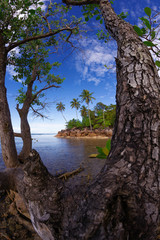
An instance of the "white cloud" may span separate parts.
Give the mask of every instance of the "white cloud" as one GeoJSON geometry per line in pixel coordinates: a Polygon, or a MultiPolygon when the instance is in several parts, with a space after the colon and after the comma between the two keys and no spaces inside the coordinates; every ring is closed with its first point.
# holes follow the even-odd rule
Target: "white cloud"
{"type": "MultiPolygon", "coordinates": [[[[14,66],[12,65],[8,65],[7,67],[7,71],[10,76],[10,80],[13,80],[13,76],[16,76],[17,74],[14,70],[14,66]]],[[[23,81],[20,79],[18,79],[18,82],[22,83],[23,81]]]]}
{"type": "Polygon", "coordinates": [[[107,44],[103,43],[96,39],[85,39],[85,38],[80,42],[81,46],[84,50],[82,54],[82,51],[76,58],[76,69],[81,75],[81,80],[86,80],[89,82],[93,81],[96,85],[98,85],[102,80],[103,82],[107,72],[115,72],[115,67],[112,67],[115,65],[116,47],[115,42],[111,42],[107,44]],[[107,68],[105,66],[106,64],[107,68]]]}

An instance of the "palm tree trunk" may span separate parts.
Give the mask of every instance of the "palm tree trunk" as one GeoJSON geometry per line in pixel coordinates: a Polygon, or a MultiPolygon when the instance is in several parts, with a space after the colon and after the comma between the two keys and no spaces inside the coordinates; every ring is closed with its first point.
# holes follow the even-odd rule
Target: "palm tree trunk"
{"type": "Polygon", "coordinates": [[[61,112],[63,117],[65,121],[66,123],[67,121],[62,111],[61,112]]]}
{"type": "Polygon", "coordinates": [[[78,117],[77,108],[76,110],[76,115],[78,121],[78,117]]]}
{"type": "Polygon", "coordinates": [[[92,127],[90,114],[89,103],[88,105],[88,113],[89,117],[90,129],[92,132],[92,127]]]}
{"type": "Polygon", "coordinates": [[[104,113],[104,109],[103,112],[103,119],[104,129],[105,127],[105,120],[104,113]]]}

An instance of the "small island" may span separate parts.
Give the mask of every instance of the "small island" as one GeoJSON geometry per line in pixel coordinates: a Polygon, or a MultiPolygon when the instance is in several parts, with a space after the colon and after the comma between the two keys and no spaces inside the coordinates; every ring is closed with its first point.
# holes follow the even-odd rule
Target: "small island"
{"type": "Polygon", "coordinates": [[[112,136],[112,132],[113,132],[112,128],[99,129],[95,129],[91,130],[89,128],[85,128],[81,130],[82,129],[74,128],[72,129],[68,129],[59,131],[57,135],[54,137],[65,138],[70,138],[74,137],[83,138],[111,138],[112,136]]]}

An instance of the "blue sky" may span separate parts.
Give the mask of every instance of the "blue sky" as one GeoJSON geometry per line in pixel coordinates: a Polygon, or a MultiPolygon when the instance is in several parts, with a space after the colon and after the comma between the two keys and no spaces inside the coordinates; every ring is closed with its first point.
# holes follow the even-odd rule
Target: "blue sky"
{"type": "MultiPolygon", "coordinates": [[[[60,74],[61,77],[65,77],[66,79],[62,84],[60,89],[52,89],[47,92],[46,96],[49,106],[46,115],[50,118],[43,120],[39,118],[35,118],[30,112],[29,117],[29,121],[32,133],[54,133],[65,128],[65,122],[60,112],[57,112],[56,107],[56,103],[62,101],[65,105],[66,108],[64,114],[67,120],[69,120],[76,117],[75,109],[71,109],[70,102],[73,98],[78,98],[84,88],[94,93],[93,95],[96,99],[91,106],[92,109],[98,102],[102,102],[107,105],[111,104],[115,104],[116,84],[115,60],[116,54],[116,45],[115,41],[111,41],[107,44],[98,40],[96,35],[99,24],[98,22],[92,20],[87,23],[88,32],[84,37],[73,41],[76,48],[71,54],[64,52],[57,53],[50,57],[50,62],[58,61],[62,63],[59,69],[54,73],[60,74]],[[108,69],[103,65],[106,65],[112,69],[108,69]]],[[[114,4],[114,8],[117,14],[123,11],[129,13],[127,20],[128,21],[133,24],[139,24],[138,18],[144,16],[144,7],[150,7],[155,10],[159,10],[159,0],[115,0],[114,4]]],[[[15,132],[20,132],[20,122],[18,114],[15,108],[16,107],[16,103],[15,99],[18,93],[18,90],[21,86],[21,84],[13,81],[12,76],[13,70],[10,66],[7,68],[6,79],[7,93],[9,105],[10,106],[12,121],[15,132]]],[[[72,11],[75,15],[80,16],[81,14],[81,7],[74,7],[72,11]]],[[[80,112],[79,117],[80,119],[80,112]]]]}

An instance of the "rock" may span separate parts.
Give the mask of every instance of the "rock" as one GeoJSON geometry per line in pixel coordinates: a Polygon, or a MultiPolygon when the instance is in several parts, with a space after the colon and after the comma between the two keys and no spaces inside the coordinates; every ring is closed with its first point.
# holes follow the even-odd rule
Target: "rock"
{"type": "Polygon", "coordinates": [[[57,135],[55,136],[58,137],[80,137],[78,138],[83,137],[107,137],[111,138],[112,136],[112,129],[108,128],[104,129],[95,129],[91,131],[90,129],[86,128],[85,128],[82,130],[74,128],[70,130],[66,129],[68,130],[63,130],[59,131],[57,135]]]}
{"type": "Polygon", "coordinates": [[[95,134],[97,133],[91,132],[87,135],[90,137],[96,137],[97,135],[95,134]]]}

